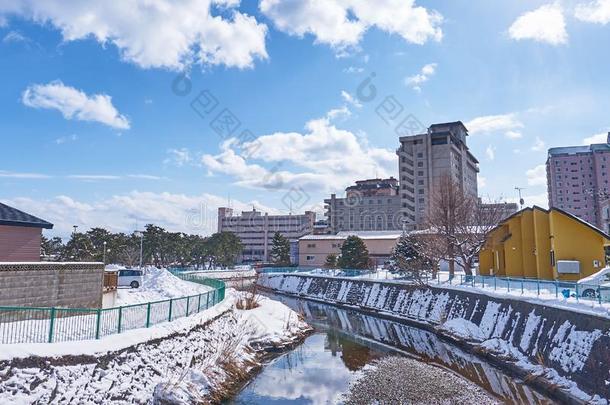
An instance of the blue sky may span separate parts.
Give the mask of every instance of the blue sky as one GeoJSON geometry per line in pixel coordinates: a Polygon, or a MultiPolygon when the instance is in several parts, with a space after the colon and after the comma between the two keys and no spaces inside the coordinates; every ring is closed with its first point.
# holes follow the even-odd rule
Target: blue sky
{"type": "Polygon", "coordinates": [[[253,206],[272,212],[321,210],[322,199],[362,177],[397,175],[397,122],[410,115],[426,126],[436,122],[462,120],[470,128],[469,146],[481,162],[480,195],[514,200],[514,186],[526,187],[527,203],[547,204],[543,165],[548,147],[603,140],[610,127],[609,75],[610,1],[517,1],[507,2],[469,1],[439,2],[386,0],[370,4],[356,0],[319,2],[276,0],[247,1],[225,0],[194,0],[146,2],[76,2],[69,7],[58,1],[19,0],[0,6],[0,99],[2,144],[0,166],[0,200],[55,222],[57,228],[51,234],[66,235],[74,223],[83,228],[102,226],[125,232],[152,221],[174,230],[205,233],[214,231],[215,208],[228,202],[238,210],[253,206]],[[240,124],[233,134],[221,136],[212,129],[212,120],[226,108],[240,124]],[[214,99],[214,110],[203,118],[190,105],[204,91],[214,99]],[[372,74],[377,97],[370,101],[358,98],[358,86],[372,74]],[[177,95],[171,84],[184,75],[189,78],[189,94],[177,95]],[[393,122],[378,112],[392,102],[403,112],[393,122]],[[244,129],[252,134],[240,139],[244,129]]]}

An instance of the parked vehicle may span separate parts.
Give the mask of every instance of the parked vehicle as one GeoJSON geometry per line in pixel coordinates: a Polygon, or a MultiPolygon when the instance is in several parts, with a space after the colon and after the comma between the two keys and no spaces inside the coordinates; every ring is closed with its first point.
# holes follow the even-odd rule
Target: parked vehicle
{"type": "Polygon", "coordinates": [[[610,300],[610,267],[607,267],[588,277],[582,279],[578,281],[579,289],[583,297],[596,298],[600,295],[603,300],[610,300]]]}
{"type": "Polygon", "coordinates": [[[138,288],[141,286],[143,278],[143,271],[141,270],[127,269],[123,269],[118,271],[118,287],[125,287],[138,288]]]}

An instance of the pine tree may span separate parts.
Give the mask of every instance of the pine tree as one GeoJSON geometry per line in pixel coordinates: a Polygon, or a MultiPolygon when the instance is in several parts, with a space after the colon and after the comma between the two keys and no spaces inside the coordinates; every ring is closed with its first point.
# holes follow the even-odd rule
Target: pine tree
{"type": "Polygon", "coordinates": [[[331,253],[326,257],[325,266],[327,268],[332,269],[337,267],[337,257],[336,255],[331,253]]]}
{"type": "Polygon", "coordinates": [[[393,268],[394,271],[407,275],[418,281],[428,272],[432,271],[433,263],[424,255],[423,250],[424,250],[416,236],[403,232],[392,252],[393,268]]]}
{"type": "Polygon", "coordinates": [[[273,235],[271,253],[271,258],[274,264],[281,266],[287,266],[291,264],[290,259],[290,244],[289,240],[278,232],[273,235]]]}
{"type": "Polygon", "coordinates": [[[365,269],[369,268],[369,252],[364,242],[359,237],[351,235],[347,238],[341,247],[341,255],[338,261],[338,267],[345,269],[365,269]]]}

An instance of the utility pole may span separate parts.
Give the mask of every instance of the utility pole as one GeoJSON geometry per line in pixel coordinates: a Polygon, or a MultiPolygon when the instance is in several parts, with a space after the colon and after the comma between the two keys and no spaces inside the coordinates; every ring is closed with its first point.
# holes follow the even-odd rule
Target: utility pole
{"type": "Polygon", "coordinates": [[[515,187],[515,191],[516,189],[518,191],[519,199],[520,209],[523,209],[524,202],[524,198],[523,200],[521,191],[526,189],[525,188],[519,187],[515,187]]]}
{"type": "Polygon", "coordinates": [[[103,262],[105,266],[106,258],[106,248],[107,242],[105,241],[103,241],[103,262]]]}

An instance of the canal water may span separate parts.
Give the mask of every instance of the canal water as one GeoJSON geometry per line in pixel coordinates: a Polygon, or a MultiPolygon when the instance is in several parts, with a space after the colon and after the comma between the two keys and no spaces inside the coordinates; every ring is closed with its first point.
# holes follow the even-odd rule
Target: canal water
{"type": "Polygon", "coordinates": [[[407,356],[429,364],[433,367],[440,366],[476,384],[501,401],[507,403],[549,404],[553,402],[540,393],[477,357],[441,340],[432,333],[407,325],[324,304],[272,294],[271,298],[281,301],[304,316],[307,322],[315,328],[315,333],[308,337],[302,345],[270,362],[229,404],[327,404],[338,403],[359,371],[368,364],[389,355],[407,356]]]}

